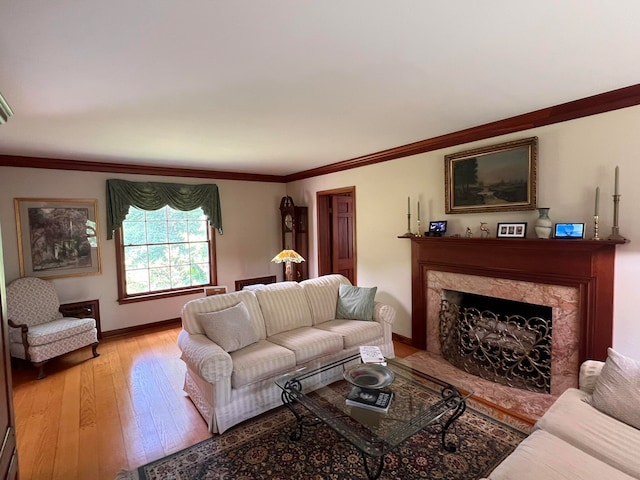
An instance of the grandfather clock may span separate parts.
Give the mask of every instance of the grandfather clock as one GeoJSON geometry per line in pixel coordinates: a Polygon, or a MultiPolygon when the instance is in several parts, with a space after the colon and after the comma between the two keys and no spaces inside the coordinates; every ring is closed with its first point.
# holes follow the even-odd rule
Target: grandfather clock
{"type": "Polygon", "coordinates": [[[290,196],[286,196],[281,199],[280,203],[282,238],[282,249],[292,249],[305,258],[305,262],[292,264],[293,274],[293,278],[297,281],[308,279],[308,207],[295,206],[293,200],[290,196]]]}

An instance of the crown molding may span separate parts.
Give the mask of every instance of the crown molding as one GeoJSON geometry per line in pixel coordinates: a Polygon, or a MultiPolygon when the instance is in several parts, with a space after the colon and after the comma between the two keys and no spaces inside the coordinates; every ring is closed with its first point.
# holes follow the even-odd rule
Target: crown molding
{"type": "Polygon", "coordinates": [[[201,178],[282,183],[286,183],[365,166],[499,136],[625,108],[640,105],[640,84],[630,86],[516,116],[412,143],[284,176],[255,174],[209,170],[164,167],[119,163],[114,163],[22,156],[0,155],[0,166],[6,166],[117,173],[201,178]]]}

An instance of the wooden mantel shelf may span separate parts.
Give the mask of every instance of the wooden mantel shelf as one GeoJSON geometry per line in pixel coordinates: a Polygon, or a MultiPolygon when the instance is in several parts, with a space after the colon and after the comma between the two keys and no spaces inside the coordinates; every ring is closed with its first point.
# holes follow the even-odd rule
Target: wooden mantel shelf
{"type": "Polygon", "coordinates": [[[426,348],[426,302],[427,272],[431,270],[573,287],[579,289],[581,318],[580,358],[606,359],[606,348],[612,344],[615,249],[629,241],[597,240],[522,239],[448,237],[410,237],[412,247],[412,335],[414,347],[426,348]]]}

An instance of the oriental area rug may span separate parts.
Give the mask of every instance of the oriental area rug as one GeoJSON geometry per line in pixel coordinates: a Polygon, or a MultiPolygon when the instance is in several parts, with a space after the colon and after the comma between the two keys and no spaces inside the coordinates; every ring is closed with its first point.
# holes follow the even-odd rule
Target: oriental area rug
{"type": "MultiPolygon", "coordinates": [[[[304,428],[302,439],[298,441],[290,440],[289,435],[296,426],[293,414],[283,406],[234,427],[226,432],[131,471],[122,471],[116,480],[208,480],[288,480],[293,479],[316,480],[351,480],[367,478],[360,453],[326,425],[304,428]]],[[[464,414],[456,421],[447,438],[455,441],[458,447],[455,453],[449,453],[444,450],[436,427],[419,432],[386,455],[381,480],[402,479],[475,480],[488,475],[529,433],[501,422],[469,406],[464,414]]]]}

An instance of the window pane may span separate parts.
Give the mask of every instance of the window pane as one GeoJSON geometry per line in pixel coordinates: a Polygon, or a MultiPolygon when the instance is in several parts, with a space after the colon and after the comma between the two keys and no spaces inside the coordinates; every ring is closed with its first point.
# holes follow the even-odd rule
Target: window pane
{"type": "Polygon", "coordinates": [[[169,267],[162,268],[153,268],[149,269],[150,285],[150,291],[166,290],[171,288],[171,279],[170,275],[171,273],[169,267]]]}
{"type": "Polygon", "coordinates": [[[181,242],[188,242],[187,225],[187,221],[170,221],[168,224],[168,240],[170,243],[181,242]]]}
{"type": "Polygon", "coordinates": [[[209,247],[208,243],[199,243],[193,244],[193,242],[190,246],[190,261],[193,263],[208,263],[209,259],[209,247]]]}
{"type": "Polygon", "coordinates": [[[171,266],[182,265],[187,265],[190,263],[189,254],[189,244],[171,244],[171,266]]]}
{"type": "Polygon", "coordinates": [[[141,246],[125,247],[124,249],[125,263],[125,267],[127,271],[130,269],[138,269],[147,268],[149,263],[148,258],[148,252],[146,244],[145,246],[141,246]]]}
{"type": "Polygon", "coordinates": [[[169,266],[169,245],[163,244],[165,245],[151,245],[148,247],[149,257],[149,267],[158,267],[169,266]]]}
{"type": "Polygon", "coordinates": [[[127,294],[144,293],[149,291],[149,285],[148,270],[127,270],[126,275],[126,287],[127,294]]]}
{"type": "Polygon", "coordinates": [[[151,222],[147,222],[147,227],[148,243],[153,244],[162,243],[166,243],[168,239],[167,234],[167,225],[166,221],[158,222],[155,221],[151,222]]]}
{"type": "Polygon", "coordinates": [[[207,219],[205,214],[204,213],[201,208],[199,208],[189,212],[185,212],[187,213],[187,218],[190,220],[205,220],[207,219]]]}
{"type": "Polygon", "coordinates": [[[188,226],[189,230],[189,241],[193,242],[196,241],[207,241],[207,227],[205,222],[201,221],[190,221],[188,226]]]}
{"type": "Polygon", "coordinates": [[[126,221],[144,221],[145,219],[145,212],[142,210],[138,209],[135,207],[130,207],[128,213],[126,217],[126,221]]]}
{"type": "Polygon", "coordinates": [[[191,279],[190,276],[190,269],[189,265],[182,265],[171,268],[171,280],[172,288],[177,288],[190,286],[191,279]]]}
{"type": "Polygon", "coordinates": [[[208,284],[210,280],[209,279],[209,263],[203,264],[193,264],[191,269],[192,285],[201,285],[208,284]]]}
{"type": "Polygon", "coordinates": [[[134,222],[126,220],[123,223],[123,241],[125,245],[139,245],[146,244],[146,226],[145,222],[134,222]]]}
{"type": "Polygon", "coordinates": [[[186,220],[187,218],[187,212],[173,209],[174,208],[168,207],[167,208],[167,216],[169,220],[186,220]]]}
{"type": "Polygon", "coordinates": [[[166,221],[167,217],[167,211],[168,207],[164,207],[160,209],[152,211],[146,211],[146,220],[149,221],[166,221]]]}

